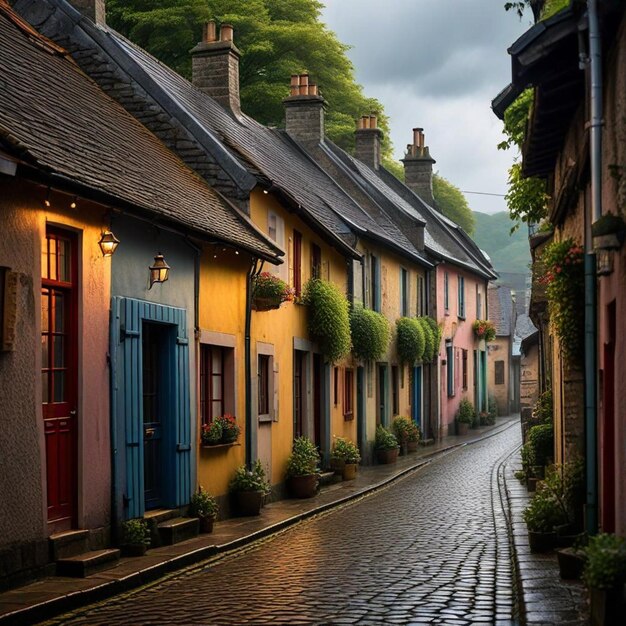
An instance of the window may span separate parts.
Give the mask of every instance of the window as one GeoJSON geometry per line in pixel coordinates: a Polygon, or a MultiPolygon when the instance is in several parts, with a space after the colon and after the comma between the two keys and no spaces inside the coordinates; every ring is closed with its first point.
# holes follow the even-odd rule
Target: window
{"type": "Polygon", "coordinates": [[[353,405],[354,393],[354,370],[346,367],[344,374],[343,404],[343,413],[346,420],[353,419],[354,415],[353,405]]]}
{"type": "Polygon", "coordinates": [[[293,232],[293,285],[296,297],[300,297],[302,292],[302,234],[295,230],[293,232]]]}
{"type": "Polygon", "coordinates": [[[418,276],[417,281],[417,316],[425,316],[428,314],[426,305],[425,296],[425,282],[423,276],[418,276]]]}
{"type": "Polygon", "coordinates": [[[495,384],[499,385],[503,385],[505,383],[504,364],[504,360],[495,361],[495,384]]]}
{"type": "Polygon", "coordinates": [[[444,277],[444,307],[447,312],[449,309],[449,277],[448,272],[445,272],[444,277]]]}
{"type": "Polygon", "coordinates": [[[380,266],[378,258],[372,255],[370,257],[370,286],[371,308],[375,311],[380,312],[381,310],[380,272],[380,266]]]}
{"type": "MultiPolygon", "coordinates": [[[[282,217],[272,211],[268,211],[268,235],[281,249],[286,250],[285,243],[285,232],[284,221],[282,217]]],[[[289,282],[289,267],[287,262],[277,267],[271,266],[269,270],[272,274],[276,275],[286,282],[289,282]]]]}
{"type": "Polygon", "coordinates": [[[458,278],[458,317],[465,318],[465,296],[464,277],[459,275],[458,278]]]}
{"type": "Polygon", "coordinates": [[[225,413],[224,402],[225,349],[219,346],[205,345],[201,345],[200,352],[200,406],[202,423],[205,424],[211,423],[215,418],[225,413]]]}
{"type": "Polygon", "coordinates": [[[294,438],[301,437],[304,433],[305,391],[306,352],[295,349],[294,356],[294,438]]]}
{"type": "Polygon", "coordinates": [[[453,348],[451,343],[446,343],[446,357],[447,387],[447,393],[449,397],[455,396],[454,377],[454,359],[453,348]]]}
{"type": "Polygon", "coordinates": [[[409,285],[408,278],[409,280],[409,275],[407,270],[403,268],[400,268],[400,315],[404,317],[409,316],[409,297],[408,293],[409,285]]]}
{"type": "Polygon", "coordinates": [[[482,295],[481,293],[478,285],[476,285],[476,315],[477,319],[482,319],[482,295]]]}
{"type": "Polygon", "coordinates": [[[393,365],[391,369],[392,399],[392,415],[399,415],[399,380],[398,367],[393,365]]]}
{"type": "Polygon", "coordinates": [[[277,241],[277,215],[270,212],[268,215],[268,235],[272,240],[277,241]]]}
{"type": "Polygon", "coordinates": [[[462,349],[462,384],[463,390],[467,390],[468,386],[468,350],[462,349]]]}
{"type": "Polygon", "coordinates": [[[320,247],[313,243],[311,245],[311,278],[317,279],[321,278],[322,259],[321,255],[321,251],[320,247]]]}
{"type": "Polygon", "coordinates": [[[270,413],[270,394],[271,388],[270,384],[271,362],[271,356],[262,354],[258,356],[258,416],[268,416],[270,413]]]}

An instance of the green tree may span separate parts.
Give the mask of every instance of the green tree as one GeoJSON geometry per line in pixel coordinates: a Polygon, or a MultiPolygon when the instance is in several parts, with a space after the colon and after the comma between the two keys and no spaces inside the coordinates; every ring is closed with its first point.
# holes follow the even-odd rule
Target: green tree
{"type": "Polygon", "coordinates": [[[214,18],[218,23],[231,23],[235,30],[235,42],[242,54],[240,69],[240,91],[243,111],[262,123],[268,125],[281,125],[284,117],[282,99],[289,95],[290,74],[308,71],[329,103],[326,130],[329,137],[345,149],[352,150],[354,143],[355,120],[362,114],[377,113],[379,126],[385,134],[383,145],[384,157],[390,157],[392,147],[389,138],[389,121],[380,102],[365,95],[361,86],[356,82],[354,68],[347,55],[348,48],[320,20],[321,2],[314,0],[108,0],[108,22],[113,27],[186,78],[191,78],[191,63],[189,51],[201,38],[203,23],[214,18]]]}
{"type": "Polygon", "coordinates": [[[433,195],[438,208],[444,215],[454,221],[466,231],[470,235],[474,232],[475,220],[472,212],[463,193],[455,186],[436,172],[433,177],[433,195]]]}

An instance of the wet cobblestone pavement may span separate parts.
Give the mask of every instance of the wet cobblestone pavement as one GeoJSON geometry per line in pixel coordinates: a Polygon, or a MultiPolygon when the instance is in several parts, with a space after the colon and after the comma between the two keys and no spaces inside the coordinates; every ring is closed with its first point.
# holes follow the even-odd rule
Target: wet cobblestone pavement
{"type": "Polygon", "coordinates": [[[520,443],[519,428],[515,426],[478,443],[449,453],[391,486],[357,502],[305,522],[250,549],[135,592],[49,622],[56,624],[280,624],[515,624],[511,558],[497,471],[520,443]]]}

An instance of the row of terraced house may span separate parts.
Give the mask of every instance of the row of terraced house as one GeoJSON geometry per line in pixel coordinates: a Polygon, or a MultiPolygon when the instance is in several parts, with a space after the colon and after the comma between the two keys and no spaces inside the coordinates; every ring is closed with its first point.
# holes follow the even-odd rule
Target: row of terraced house
{"type": "Polygon", "coordinates": [[[12,5],[0,0],[0,299],[2,303],[0,370],[0,584],[11,584],[49,570],[56,557],[49,538],[79,536],[91,550],[111,546],[119,522],[158,510],[183,510],[199,484],[221,499],[226,515],[228,484],[236,468],[259,459],[268,473],[275,497],[283,497],[285,465],[295,436],[306,435],[318,446],[326,465],[334,436],[357,442],[365,463],[371,463],[376,424],[389,425],[394,415],[411,416],[429,440],[449,434],[462,397],[487,411],[487,346],[472,331],[473,320],[487,317],[487,284],[496,276],[487,258],[457,225],[432,208],[432,159],[418,128],[404,158],[406,185],[381,167],[381,132],[369,113],[357,122],[354,157],[327,140],[324,130],[325,101],[307,75],[294,76],[286,89],[284,130],[264,127],[240,111],[239,54],[230,26],[209,24],[192,54],[193,80],[188,82],[106,25],[104,0],[19,0],[12,5]],[[351,355],[331,363],[309,333],[303,293],[311,277],[335,284],[351,304],[383,313],[393,328],[399,317],[431,316],[441,329],[441,344],[432,362],[400,363],[394,341],[378,361],[362,362],[351,355]],[[267,312],[253,306],[252,284],[262,271],[281,278],[292,288],[293,300],[267,312]],[[243,435],[233,444],[209,448],[201,445],[201,427],[224,413],[234,415],[243,435]]]}

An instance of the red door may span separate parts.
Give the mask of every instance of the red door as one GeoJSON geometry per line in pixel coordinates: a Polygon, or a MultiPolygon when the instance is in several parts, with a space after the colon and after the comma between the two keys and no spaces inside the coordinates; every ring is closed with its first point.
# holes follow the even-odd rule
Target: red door
{"type": "Polygon", "coordinates": [[[42,402],[46,449],[48,522],[54,522],[55,530],[70,528],[76,524],[76,469],[77,425],[76,420],[77,357],[76,352],[77,327],[76,238],[68,233],[48,228],[42,254],[42,307],[41,314],[42,336],[42,402]]]}

